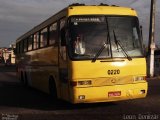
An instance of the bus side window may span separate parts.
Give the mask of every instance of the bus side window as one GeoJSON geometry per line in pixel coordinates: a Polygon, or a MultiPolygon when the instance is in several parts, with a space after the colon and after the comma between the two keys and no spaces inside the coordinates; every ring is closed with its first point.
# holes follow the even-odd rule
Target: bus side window
{"type": "Polygon", "coordinates": [[[41,30],[40,35],[40,47],[46,47],[47,46],[48,34],[48,29],[47,28],[43,28],[45,29],[41,30]]]}
{"type": "Polygon", "coordinates": [[[33,36],[32,35],[28,37],[28,51],[32,50],[33,42],[33,36]]]}
{"type": "Polygon", "coordinates": [[[55,44],[57,40],[57,35],[58,37],[57,33],[58,35],[57,30],[57,23],[58,22],[54,23],[53,24],[49,26],[49,45],[55,45],[55,44]]]}
{"type": "Polygon", "coordinates": [[[24,52],[27,52],[28,50],[28,39],[24,39],[24,52]]]}
{"type": "Polygon", "coordinates": [[[66,44],[65,34],[66,32],[64,26],[61,30],[61,46],[65,46],[66,44]]]}
{"type": "Polygon", "coordinates": [[[61,46],[65,46],[66,41],[65,43],[66,40],[65,37],[65,31],[66,33],[65,28],[66,30],[65,25],[65,18],[64,18],[60,20],[60,36],[61,42],[61,46]]]}
{"type": "Polygon", "coordinates": [[[66,43],[65,40],[66,42],[65,35],[66,37],[65,32],[66,32],[65,27],[65,19],[61,19],[60,22],[60,36],[59,34],[60,40],[60,54],[63,60],[66,60],[66,43]]]}
{"type": "Polygon", "coordinates": [[[23,53],[23,41],[24,40],[20,41],[20,54],[23,53]]]}
{"type": "Polygon", "coordinates": [[[39,45],[39,32],[36,32],[34,35],[33,45],[33,49],[38,49],[39,45]]]}

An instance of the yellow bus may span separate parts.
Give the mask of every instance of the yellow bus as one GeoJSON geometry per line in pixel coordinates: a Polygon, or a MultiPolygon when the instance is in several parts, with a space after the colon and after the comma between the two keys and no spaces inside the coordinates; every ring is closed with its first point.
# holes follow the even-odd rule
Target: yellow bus
{"type": "Polygon", "coordinates": [[[96,5],[72,4],[67,7],[20,37],[16,41],[16,47],[17,55],[16,53],[17,72],[20,79],[24,84],[35,88],[50,94],[55,99],[60,99],[68,101],[72,103],[81,103],[104,102],[124,100],[140,98],[144,98],[147,93],[148,85],[146,81],[146,61],[144,55],[142,44],[142,38],[136,11],[131,8],[121,7],[113,5],[109,6],[104,4],[96,5]]]}

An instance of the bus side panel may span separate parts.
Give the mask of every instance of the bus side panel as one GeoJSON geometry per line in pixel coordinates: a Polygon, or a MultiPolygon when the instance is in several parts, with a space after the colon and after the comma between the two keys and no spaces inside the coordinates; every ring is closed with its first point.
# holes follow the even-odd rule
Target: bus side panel
{"type": "Polygon", "coordinates": [[[52,76],[58,76],[58,48],[56,47],[51,47],[47,48],[44,48],[34,51],[29,52],[28,55],[32,56],[29,62],[29,68],[31,68],[26,70],[29,72],[30,72],[30,80],[31,86],[43,91],[49,93],[49,77],[52,76]]]}

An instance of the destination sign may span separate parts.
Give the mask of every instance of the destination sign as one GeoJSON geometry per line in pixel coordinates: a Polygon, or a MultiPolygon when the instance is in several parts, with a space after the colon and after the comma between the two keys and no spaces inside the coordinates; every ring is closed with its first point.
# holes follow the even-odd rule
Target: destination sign
{"type": "Polygon", "coordinates": [[[71,20],[71,22],[105,22],[105,18],[103,17],[72,17],[71,20]]]}

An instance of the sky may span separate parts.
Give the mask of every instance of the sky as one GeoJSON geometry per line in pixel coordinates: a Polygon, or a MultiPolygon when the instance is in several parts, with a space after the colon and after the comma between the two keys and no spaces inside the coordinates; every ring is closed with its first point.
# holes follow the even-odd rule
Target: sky
{"type": "MultiPolygon", "coordinates": [[[[108,4],[111,5],[115,5],[134,8],[137,11],[140,23],[143,27],[143,33],[144,43],[146,44],[148,43],[149,29],[149,23],[150,17],[149,19],[150,11],[150,1],[152,0],[0,0],[0,47],[9,47],[10,44],[15,43],[16,39],[20,36],[39,24],[45,20],[61,10],[62,9],[73,3],[84,3],[88,5],[96,5],[102,3],[108,4]]],[[[156,0],[156,23],[155,40],[157,45],[160,46],[160,37],[158,33],[160,29],[160,8],[157,7],[160,6],[160,0],[156,0]]]]}

